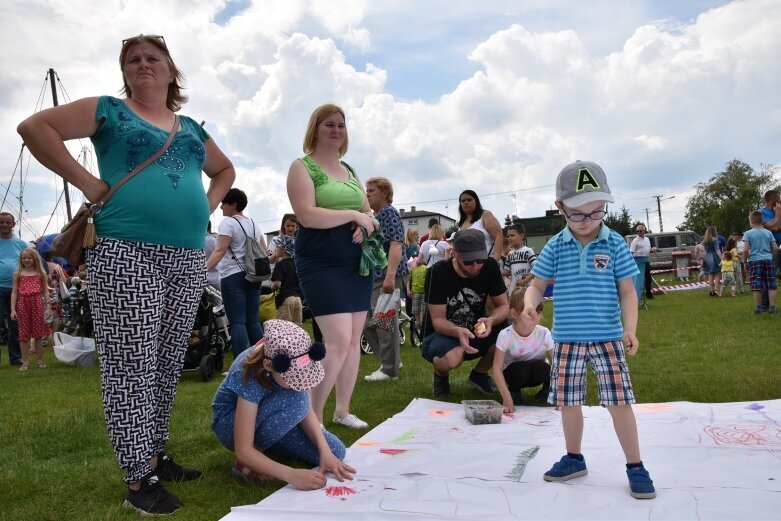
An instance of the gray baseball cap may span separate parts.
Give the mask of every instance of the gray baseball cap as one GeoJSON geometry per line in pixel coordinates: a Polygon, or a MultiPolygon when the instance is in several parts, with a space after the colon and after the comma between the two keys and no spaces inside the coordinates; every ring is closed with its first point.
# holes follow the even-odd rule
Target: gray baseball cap
{"type": "Polygon", "coordinates": [[[457,231],[453,236],[453,246],[463,261],[485,260],[488,257],[485,240],[485,236],[480,230],[470,229],[457,231]]]}
{"type": "Polygon", "coordinates": [[[601,167],[593,162],[579,160],[564,167],[558,175],[556,183],[556,200],[571,208],[579,207],[597,201],[614,202],[605,174],[601,167]]]}

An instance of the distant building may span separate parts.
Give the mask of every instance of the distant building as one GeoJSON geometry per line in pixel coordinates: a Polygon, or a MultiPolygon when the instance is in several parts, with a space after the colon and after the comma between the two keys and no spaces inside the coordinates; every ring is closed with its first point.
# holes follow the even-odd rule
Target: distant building
{"type": "Polygon", "coordinates": [[[547,210],[545,216],[541,217],[525,218],[518,218],[513,221],[523,225],[526,232],[526,244],[533,249],[536,253],[540,252],[549,239],[564,228],[566,224],[564,216],[560,214],[558,210],[547,210]]]}
{"type": "Polygon", "coordinates": [[[405,231],[410,228],[417,229],[421,237],[428,232],[428,221],[432,218],[437,218],[442,228],[446,231],[457,223],[454,219],[436,212],[417,210],[415,206],[411,206],[409,212],[402,208],[398,208],[400,215],[402,219],[405,231]]]}

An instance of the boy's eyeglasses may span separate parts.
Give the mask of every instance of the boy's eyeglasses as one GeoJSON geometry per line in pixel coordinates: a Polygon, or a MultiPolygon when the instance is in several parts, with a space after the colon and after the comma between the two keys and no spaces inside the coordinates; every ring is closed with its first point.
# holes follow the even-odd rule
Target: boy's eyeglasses
{"type": "Polygon", "coordinates": [[[127,38],[122,40],[122,44],[123,48],[128,42],[140,41],[144,39],[153,39],[159,41],[166,50],[167,46],[164,37],[161,35],[149,35],[139,34],[139,35],[127,38]]]}
{"type": "Polygon", "coordinates": [[[485,263],[485,259],[479,259],[468,261],[466,261],[462,259],[462,263],[467,266],[471,266],[475,264],[483,264],[485,263]]]}
{"type": "Polygon", "coordinates": [[[587,214],[576,212],[568,214],[563,209],[562,212],[567,218],[573,222],[581,222],[587,219],[587,218],[595,221],[599,221],[603,219],[606,214],[606,209],[600,209],[587,214]]]}

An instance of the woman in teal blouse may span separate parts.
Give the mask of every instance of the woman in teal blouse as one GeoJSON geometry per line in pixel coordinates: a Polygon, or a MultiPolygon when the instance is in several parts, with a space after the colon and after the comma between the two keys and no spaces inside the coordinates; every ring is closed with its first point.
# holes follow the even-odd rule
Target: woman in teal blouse
{"type": "Polygon", "coordinates": [[[17,127],[31,153],[45,166],[82,191],[87,201],[95,202],[134,167],[155,153],[164,143],[175,124],[175,138],[164,154],[121,187],[94,219],[99,242],[87,255],[90,297],[98,347],[105,416],[110,439],[128,485],[125,505],[146,514],[169,514],[182,507],[182,502],[160,485],[160,480],[185,480],[198,478],[201,472],[181,467],[162,451],[168,438],[169,419],[187,342],[205,280],[204,233],[208,218],[230,187],[236,175],[232,164],[195,120],[175,115],[187,98],[181,91],[183,76],[174,63],[163,37],[139,35],[123,41],[119,59],[124,81],[123,100],[107,96],[84,99],[37,113],[17,127]],[[90,136],[97,152],[100,177],[93,176],[68,153],[63,141],[90,136]],[[204,192],[201,171],[211,179],[208,191],[204,192]]]}

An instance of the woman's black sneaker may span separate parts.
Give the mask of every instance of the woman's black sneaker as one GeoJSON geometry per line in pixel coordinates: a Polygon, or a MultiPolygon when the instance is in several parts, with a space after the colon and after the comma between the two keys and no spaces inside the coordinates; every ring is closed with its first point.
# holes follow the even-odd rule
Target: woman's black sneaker
{"type": "Polygon", "coordinates": [[[140,480],[140,489],[134,490],[128,488],[128,492],[123,506],[134,509],[144,515],[170,515],[183,506],[183,503],[175,496],[167,491],[160,482],[158,477],[154,473],[150,473],[140,480]]]}
{"type": "Polygon", "coordinates": [[[198,470],[184,467],[174,462],[175,461],[164,453],[158,454],[158,464],[154,472],[161,480],[168,481],[189,481],[197,479],[203,474],[198,470]]]}

